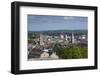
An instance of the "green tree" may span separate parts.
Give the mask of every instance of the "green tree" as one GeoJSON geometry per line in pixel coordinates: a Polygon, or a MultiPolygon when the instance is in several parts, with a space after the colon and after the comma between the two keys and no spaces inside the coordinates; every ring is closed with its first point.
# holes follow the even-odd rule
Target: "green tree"
{"type": "Polygon", "coordinates": [[[54,50],[59,57],[65,59],[73,59],[86,58],[88,57],[87,48],[83,48],[79,46],[75,45],[69,45],[65,47],[62,46],[57,44],[56,46],[55,44],[54,50]]]}

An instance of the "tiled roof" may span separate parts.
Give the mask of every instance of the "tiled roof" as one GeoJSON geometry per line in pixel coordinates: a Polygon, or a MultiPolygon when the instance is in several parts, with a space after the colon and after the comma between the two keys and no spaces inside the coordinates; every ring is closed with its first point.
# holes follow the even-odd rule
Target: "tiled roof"
{"type": "Polygon", "coordinates": [[[29,53],[29,57],[35,58],[39,58],[40,56],[40,55],[44,52],[39,49],[34,49],[36,48],[32,49],[33,50],[29,53]]]}

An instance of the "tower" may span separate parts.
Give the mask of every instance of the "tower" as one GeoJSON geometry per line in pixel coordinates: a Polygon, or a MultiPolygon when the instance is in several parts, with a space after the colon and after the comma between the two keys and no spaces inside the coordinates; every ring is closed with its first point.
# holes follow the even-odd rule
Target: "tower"
{"type": "Polygon", "coordinates": [[[41,33],[40,35],[40,45],[44,45],[43,39],[43,35],[41,33]]]}
{"type": "Polygon", "coordinates": [[[74,33],[72,33],[71,40],[72,43],[75,43],[74,33]]]}
{"type": "Polygon", "coordinates": [[[68,38],[67,33],[65,36],[65,39],[67,42],[68,38]]]}

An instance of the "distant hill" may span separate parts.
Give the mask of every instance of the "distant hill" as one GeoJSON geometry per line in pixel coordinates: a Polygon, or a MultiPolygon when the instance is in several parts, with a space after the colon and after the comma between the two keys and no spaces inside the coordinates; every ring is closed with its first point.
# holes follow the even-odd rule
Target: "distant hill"
{"type": "Polygon", "coordinates": [[[57,34],[55,35],[60,34],[68,34],[72,33],[79,34],[87,34],[88,30],[48,30],[46,31],[28,31],[28,33],[34,33],[41,34],[39,33],[46,34],[50,34],[48,35],[57,34]]]}

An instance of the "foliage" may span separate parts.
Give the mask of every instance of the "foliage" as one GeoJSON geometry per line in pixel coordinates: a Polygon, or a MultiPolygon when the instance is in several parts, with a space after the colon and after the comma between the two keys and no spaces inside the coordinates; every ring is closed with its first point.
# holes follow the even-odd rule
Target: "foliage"
{"type": "Polygon", "coordinates": [[[28,43],[32,43],[35,44],[35,41],[33,39],[37,38],[37,34],[30,32],[32,33],[28,33],[28,43]]]}
{"type": "Polygon", "coordinates": [[[88,53],[87,51],[88,51],[86,47],[82,47],[75,45],[69,45],[65,47],[62,46],[58,44],[56,46],[55,44],[54,50],[59,57],[65,59],[74,59],[83,58],[87,58],[88,56],[87,57],[88,53]]]}
{"type": "Polygon", "coordinates": [[[31,33],[33,32],[29,33],[28,34],[28,39],[33,39],[37,38],[38,35],[35,33],[31,33]]]}

